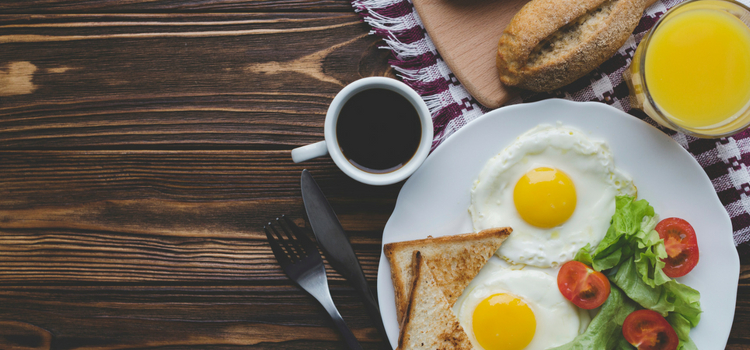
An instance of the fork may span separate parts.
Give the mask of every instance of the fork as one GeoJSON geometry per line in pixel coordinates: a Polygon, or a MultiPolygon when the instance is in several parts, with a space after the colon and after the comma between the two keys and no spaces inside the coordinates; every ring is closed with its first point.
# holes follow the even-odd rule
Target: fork
{"type": "Polygon", "coordinates": [[[336,308],[330,294],[324,264],[317,247],[288,217],[282,215],[282,220],[276,217],[276,226],[270,222],[263,227],[274,255],[289,278],[314,297],[327,311],[350,349],[361,350],[362,348],[336,308]],[[283,236],[279,231],[283,232],[283,236]]]}

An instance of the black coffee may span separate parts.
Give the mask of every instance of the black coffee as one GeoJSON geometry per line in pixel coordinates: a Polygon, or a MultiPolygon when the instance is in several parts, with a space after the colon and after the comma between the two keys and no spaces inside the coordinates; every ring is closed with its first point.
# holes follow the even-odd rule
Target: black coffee
{"type": "Polygon", "coordinates": [[[422,125],[417,110],[406,98],[395,92],[385,89],[369,89],[358,93],[351,97],[344,105],[339,114],[336,131],[339,145],[344,155],[353,165],[362,170],[373,173],[385,173],[397,170],[406,164],[415,154],[420,142],[422,125]]]}

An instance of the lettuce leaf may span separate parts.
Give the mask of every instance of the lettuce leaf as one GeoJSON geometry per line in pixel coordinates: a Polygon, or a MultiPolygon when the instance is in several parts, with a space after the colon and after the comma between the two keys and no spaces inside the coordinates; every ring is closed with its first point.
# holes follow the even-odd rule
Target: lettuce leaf
{"type": "Polygon", "coordinates": [[[635,348],[626,342],[622,334],[622,325],[626,317],[638,308],[634,302],[626,297],[616,286],[612,286],[610,294],[598,313],[592,320],[584,333],[579,335],[570,342],[549,350],[579,350],[602,349],[626,349],[631,350],[635,348]]]}
{"type": "Polygon", "coordinates": [[[591,250],[591,246],[592,245],[588,244],[587,245],[579,250],[574,258],[575,261],[578,261],[583,263],[589,266],[593,266],[593,258],[589,252],[590,248],[591,250]]]}
{"type": "MultiPolygon", "coordinates": [[[[667,257],[663,241],[654,229],[659,220],[651,206],[644,200],[635,201],[632,196],[617,196],[616,201],[616,210],[606,235],[593,252],[589,244],[576,254],[575,260],[588,264],[598,271],[604,272],[613,283],[630,299],[642,307],[656,311],[665,316],[678,334],[681,350],[691,350],[696,348],[689,336],[690,329],[698,324],[701,312],[699,292],[668,277],[663,271],[665,264],[662,259],[667,257]]],[[[622,347],[613,344],[606,349],[622,347]]]]}
{"type": "MultiPolygon", "coordinates": [[[[638,242],[643,243],[641,249],[647,249],[660,240],[656,232],[655,240],[651,232],[658,221],[655,217],[654,209],[644,200],[635,201],[629,196],[617,196],[616,201],[616,210],[612,218],[611,224],[605,236],[599,244],[594,252],[590,254],[593,259],[592,266],[597,271],[609,270],[620,264],[634,253],[634,249],[639,247],[638,242]]],[[[581,249],[591,249],[585,247],[581,249]]]]}
{"type": "Polygon", "coordinates": [[[659,220],[655,215],[651,217],[644,217],[641,225],[641,229],[636,233],[634,241],[637,246],[637,252],[635,262],[639,272],[645,283],[652,287],[663,284],[671,279],[662,271],[665,264],[662,260],[668,256],[663,241],[659,236],[658,232],[654,229],[659,220]]]}
{"type": "Polygon", "coordinates": [[[649,286],[654,288],[671,280],[663,271],[665,264],[662,260],[667,257],[663,241],[654,229],[659,220],[654,211],[653,207],[645,200],[634,201],[634,197],[626,196],[617,196],[616,201],[616,210],[609,228],[604,238],[592,253],[589,245],[581,249],[577,254],[575,259],[591,266],[598,271],[610,270],[625,263],[630,257],[635,257],[635,263],[641,279],[649,286]]]}
{"type": "Polygon", "coordinates": [[[616,274],[609,279],[624,291],[627,296],[645,308],[656,311],[666,317],[671,312],[679,314],[694,328],[700,320],[701,309],[700,306],[700,293],[696,290],[688,286],[671,279],[662,285],[656,287],[652,287],[639,278],[639,273],[635,262],[632,258],[620,266],[616,274]]]}
{"type": "Polygon", "coordinates": [[[663,287],[656,288],[652,287],[643,281],[639,274],[633,258],[631,257],[629,260],[619,266],[619,268],[614,276],[610,276],[610,281],[622,289],[628,297],[632,299],[643,307],[657,312],[665,316],[669,312],[674,310],[674,305],[665,301],[666,297],[663,292],[663,287]]]}
{"type": "Polygon", "coordinates": [[[691,328],[697,326],[700,320],[701,311],[700,302],[700,293],[696,290],[686,285],[680,283],[674,280],[671,280],[664,285],[665,293],[665,301],[674,303],[674,313],[685,319],[689,324],[691,328]]]}
{"type": "Polygon", "coordinates": [[[677,313],[671,313],[667,318],[668,322],[672,325],[678,336],[680,340],[680,344],[678,346],[678,350],[698,350],[697,346],[693,342],[689,335],[690,330],[692,327],[691,322],[686,319],[681,315],[677,313]]]}

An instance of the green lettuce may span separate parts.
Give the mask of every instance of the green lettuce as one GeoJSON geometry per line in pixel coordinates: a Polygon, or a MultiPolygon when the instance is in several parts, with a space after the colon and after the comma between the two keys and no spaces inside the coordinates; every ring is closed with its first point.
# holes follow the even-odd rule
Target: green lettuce
{"type": "Polygon", "coordinates": [[[614,276],[610,276],[610,280],[624,291],[628,297],[632,299],[643,307],[658,312],[666,317],[672,312],[681,315],[694,328],[700,320],[700,296],[699,292],[690,287],[671,279],[663,284],[656,287],[652,287],[639,278],[639,272],[633,259],[632,258],[621,265],[614,276]]]}
{"type": "Polygon", "coordinates": [[[612,286],[610,294],[598,313],[592,320],[584,333],[579,335],[570,342],[549,350],[579,350],[602,349],[626,349],[631,350],[635,348],[626,342],[622,334],[622,325],[626,317],[638,308],[637,304],[627,298],[619,288],[612,286]]]}
{"type": "Polygon", "coordinates": [[[672,325],[677,334],[680,341],[680,345],[681,349],[686,350],[698,350],[697,346],[693,342],[689,335],[690,329],[695,326],[680,314],[678,313],[671,313],[667,318],[668,322],[672,325]]]}
{"type": "MultiPolygon", "coordinates": [[[[700,320],[700,296],[699,292],[668,277],[663,271],[665,264],[662,260],[667,257],[663,241],[654,229],[658,221],[653,208],[644,200],[635,201],[632,196],[617,196],[616,201],[616,210],[606,235],[593,252],[588,244],[577,253],[575,260],[582,262],[606,274],[612,283],[621,289],[627,297],[642,307],[656,311],[665,316],[678,334],[680,342],[678,349],[693,350],[695,346],[689,336],[690,328],[695,327],[700,320]]],[[[614,345],[606,349],[622,347],[614,345]]]]}

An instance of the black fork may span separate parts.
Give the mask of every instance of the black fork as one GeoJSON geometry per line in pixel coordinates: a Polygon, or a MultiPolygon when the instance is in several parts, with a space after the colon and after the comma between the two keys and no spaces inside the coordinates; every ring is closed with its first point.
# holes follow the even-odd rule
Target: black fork
{"type": "Polygon", "coordinates": [[[276,258],[287,275],[291,279],[315,298],[327,311],[339,330],[350,349],[361,350],[362,348],[346,324],[334,305],[330,293],[323,261],[316,245],[293,223],[286,216],[282,215],[281,219],[276,218],[276,224],[270,222],[263,228],[276,258]]]}

